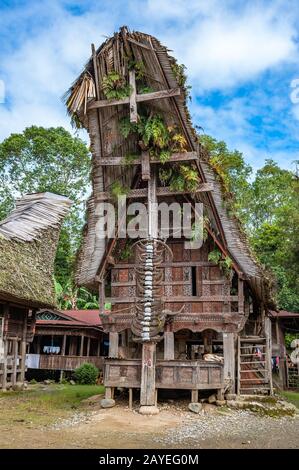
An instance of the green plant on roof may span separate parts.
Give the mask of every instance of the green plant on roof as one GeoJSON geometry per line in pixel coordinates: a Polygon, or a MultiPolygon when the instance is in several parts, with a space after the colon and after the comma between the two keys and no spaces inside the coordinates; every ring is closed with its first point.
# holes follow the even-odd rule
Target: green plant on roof
{"type": "Polygon", "coordinates": [[[202,238],[203,242],[207,241],[208,236],[208,232],[207,227],[210,223],[209,218],[206,216],[201,217],[203,218],[199,217],[197,221],[192,224],[191,240],[194,241],[198,241],[202,238]]]}
{"type": "Polygon", "coordinates": [[[190,166],[185,164],[179,166],[179,170],[185,181],[185,187],[188,191],[193,192],[195,192],[198,187],[199,181],[199,176],[197,170],[196,170],[190,166]]]}
{"type": "Polygon", "coordinates": [[[120,181],[117,180],[113,182],[110,188],[111,193],[113,201],[118,199],[118,197],[128,194],[129,190],[130,189],[125,186],[123,186],[120,181]]]}
{"type": "Polygon", "coordinates": [[[160,159],[161,163],[165,164],[174,152],[186,152],[187,142],[184,136],[179,132],[175,126],[167,126],[163,118],[157,114],[153,115],[151,114],[148,116],[139,116],[137,123],[131,123],[129,117],[125,117],[120,120],[119,126],[120,132],[124,138],[128,138],[132,134],[136,134],[139,140],[140,145],[143,150],[148,149],[151,157],[160,159]]]}
{"type": "Polygon", "coordinates": [[[133,163],[140,158],[140,155],[136,154],[127,154],[122,160],[122,164],[127,165],[129,165],[133,163]]]}
{"type": "Polygon", "coordinates": [[[219,267],[225,275],[225,276],[229,277],[232,271],[232,264],[233,264],[231,259],[228,255],[224,257],[222,253],[217,249],[215,249],[208,254],[208,261],[212,262],[218,265],[219,267]]]}
{"type": "Polygon", "coordinates": [[[107,99],[122,99],[129,96],[131,92],[131,87],[126,81],[124,77],[117,72],[113,70],[103,77],[102,82],[102,89],[104,94],[107,99]]]}
{"type": "Polygon", "coordinates": [[[187,79],[186,71],[186,67],[184,64],[180,64],[176,61],[174,61],[174,62],[171,66],[172,70],[177,81],[179,86],[184,87],[184,88],[186,92],[186,96],[191,100],[191,98],[190,93],[192,88],[190,85],[186,85],[187,79]]]}
{"type": "Polygon", "coordinates": [[[150,87],[146,85],[141,85],[137,87],[137,90],[138,94],[143,94],[152,93],[154,91],[153,88],[150,87]]]}
{"type": "Polygon", "coordinates": [[[126,260],[130,258],[133,254],[132,241],[127,239],[126,242],[125,246],[121,251],[119,258],[121,260],[126,260]]]}
{"type": "Polygon", "coordinates": [[[131,70],[135,70],[135,76],[136,80],[142,80],[145,74],[145,66],[142,60],[137,61],[134,59],[129,59],[128,62],[128,69],[131,70]]]}
{"type": "Polygon", "coordinates": [[[161,167],[159,170],[159,178],[162,184],[165,185],[169,182],[173,172],[172,168],[167,168],[161,167]]]}

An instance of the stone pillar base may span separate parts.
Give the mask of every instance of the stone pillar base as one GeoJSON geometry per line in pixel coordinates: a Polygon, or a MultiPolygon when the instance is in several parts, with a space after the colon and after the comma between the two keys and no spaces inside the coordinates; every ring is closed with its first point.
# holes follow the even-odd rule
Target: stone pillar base
{"type": "Polygon", "coordinates": [[[159,410],[157,406],[153,406],[142,405],[139,409],[139,413],[143,415],[155,415],[159,413],[159,410]]]}

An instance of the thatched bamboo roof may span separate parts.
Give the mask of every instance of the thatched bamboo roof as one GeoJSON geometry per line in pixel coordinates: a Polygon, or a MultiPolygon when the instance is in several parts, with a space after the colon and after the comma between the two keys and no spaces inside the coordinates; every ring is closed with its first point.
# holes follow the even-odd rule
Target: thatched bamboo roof
{"type": "Polygon", "coordinates": [[[71,205],[71,201],[65,197],[46,192],[26,195],[17,201],[15,208],[7,218],[0,222],[0,299],[15,302],[34,307],[40,307],[55,306],[55,297],[53,281],[53,267],[61,224],[71,205]]]}
{"type": "MultiPolygon", "coordinates": [[[[233,260],[260,298],[268,297],[268,289],[265,285],[265,275],[251,251],[245,234],[237,218],[229,213],[223,188],[218,176],[210,165],[204,153],[192,124],[187,105],[187,95],[182,78],[177,72],[177,61],[168,53],[168,49],[153,36],[138,32],[131,32],[124,27],[101,45],[96,52],[98,76],[100,87],[98,99],[105,98],[100,88],[104,76],[110,71],[115,70],[128,78],[128,57],[134,61],[143,61],[147,85],[155,91],[180,87],[181,95],[146,103],[153,111],[162,115],[167,124],[178,126],[187,140],[188,150],[198,152],[199,160],[197,164],[201,181],[214,184],[214,190],[201,196],[201,200],[208,208],[210,221],[215,233],[233,260]]],[[[83,242],[78,256],[77,283],[91,288],[95,286],[95,278],[104,259],[107,246],[96,237],[97,211],[97,192],[108,189],[112,182],[117,179],[125,185],[133,186],[138,178],[135,167],[105,167],[105,175],[98,163],[102,157],[123,157],[129,152],[134,153],[137,143],[120,135],[118,125],[120,118],[128,114],[128,106],[115,106],[108,108],[88,109],[88,104],[95,100],[95,94],[89,92],[96,89],[89,84],[90,80],[96,81],[92,56],[84,69],[67,94],[69,112],[74,114],[89,131],[93,156],[93,193],[88,202],[87,211],[87,224],[84,230],[83,242]]]]}

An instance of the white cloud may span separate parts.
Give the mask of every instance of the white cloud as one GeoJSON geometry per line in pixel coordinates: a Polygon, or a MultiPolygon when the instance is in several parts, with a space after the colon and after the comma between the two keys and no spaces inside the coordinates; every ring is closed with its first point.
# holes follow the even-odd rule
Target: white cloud
{"type": "MultiPolygon", "coordinates": [[[[69,129],[69,119],[60,100],[62,95],[82,69],[90,54],[90,45],[93,41],[97,46],[124,22],[133,28],[156,35],[167,46],[174,50],[174,55],[187,66],[194,94],[201,95],[219,89],[224,93],[228,87],[238,86],[243,82],[260,78],[262,73],[294,62],[297,57],[295,38],[296,14],[286,3],[279,0],[271,2],[249,2],[210,0],[206,2],[191,0],[149,0],[145,2],[134,0],[127,2],[121,1],[109,2],[90,1],[88,9],[74,16],[64,5],[72,5],[68,0],[45,0],[41,2],[29,2],[26,7],[11,10],[0,17],[0,29],[8,35],[9,27],[17,28],[18,34],[11,35],[15,44],[8,54],[9,42],[2,51],[0,79],[5,80],[7,104],[0,104],[0,140],[13,132],[18,132],[33,124],[47,126],[63,125],[69,129]]],[[[250,124],[249,117],[258,114],[262,101],[255,103],[235,98],[219,110],[203,105],[193,107],[196,122],[203,125],[206,132],[227,141],[230,147],[244,149],[252,164],[261,155],[256,146],[256,129],[250,124]]],[[[273,92],[271,106],[280,110],[279,97],[275,97],[273,92]]],[[[298,108],[293,107],[294,116],[299,118],[298,108]]],[[[87,2],[76,2],[85,7],[87,2]]]]}
{"type": "MultiPolygon", "coordinates": [[[[245,4],[244,9],[237,8],[231,9],[227,7],[231,2],[216,2],[219,8],[215,8],[215,1],[213,7],[193,19],[178,35],[176,31],[171,31],[165,34],[165,40],[179,56],[181,61],[188,67],[188,73],[197,91],[208,90],[217,88],[222,89],[234,86],[245,80],[252,80],[261,73],[272,67],[278,66],[286,62],[298,62],[298,54],[296,42],[295,14],[293,17],[283,14],[280,2],[273,2],[267,6],[262,2],[245,4]]],[[[184,2],[175,2],[182,5],[184,2]]]]}
{"type": "MultiPolygon", "coordinates": [[[[54,126],[62,125],[70,129],[69,119],[66,115],[66,111],[61,101],[62,96],[82,69],[90,55],[90,45],[93,41],[97,44],[104,40],[103,35],[107,35],[113,28],[112,21],[106,13],[99,13],[95,15],[88,13],[82,16],[73,16],[64,10],[56,3],[45,2],[42,12],[48,8],[50,26],[39,30],[25,39],[11,54],[7,54],[2,58],[0,78],[4,80],[6,92],[6,105],[0,105],[0,139],[4,138],[12,132],[18,132],[31,125],[54,126]]],[[[21,14],[26,16],[24,10],[21,14]]],[[[38,13],[34,8],[34,14],[38,13]]]]}

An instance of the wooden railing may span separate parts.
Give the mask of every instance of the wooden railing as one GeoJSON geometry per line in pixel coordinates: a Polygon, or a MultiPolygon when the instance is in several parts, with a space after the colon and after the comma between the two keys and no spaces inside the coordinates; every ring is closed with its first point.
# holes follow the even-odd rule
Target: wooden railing
{"type": "Polygon", "coordinates": [[[102,369],[103,367],[103,358],[95,356],[71,356],[49,355],[40,355],[39,360],[39,367],[35,367],[40,369],[57,370],[73,370],[81,365],[86,362],[94,364],[97,368],[102,369]]]}
{"type": "MultiPolygon", "coordinates": [[[[204,361],[197,361],[159,360],[156,364],[156,388],[197,390],[202,389],[220,389],[224,387],[223,370],[223,364],[204,361]]],[[[104,377],[104,386],[109,387],[140,388],[141,376],[141,360],[137,359],[122,360],[109,358],[104,360],[104,366],[105,372],[104,377]]]]}

